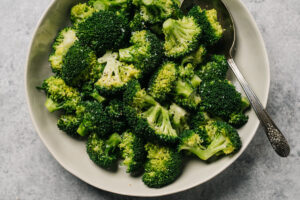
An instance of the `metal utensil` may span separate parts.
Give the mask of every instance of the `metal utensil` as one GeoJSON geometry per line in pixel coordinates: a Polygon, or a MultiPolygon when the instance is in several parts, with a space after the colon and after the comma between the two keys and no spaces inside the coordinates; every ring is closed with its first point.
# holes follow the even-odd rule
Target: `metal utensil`
{"type": "Polygon", "coordinates": [[[226,56],[228,63],[243,89],[249,100],[260,121],[264,128],[268,138],[273,148],[279,156],[285,157],[289,156],[290,148],[282,132],[278,128],[262,105],[257,97],[239,70],[233,59],[235,49],[236,37],[236,31],[233,18],[230,12],[222,0],[184,0],[181,6],[181,10],[186,13],[190,10],[193,6],[198,5],[202,8],[209,9],[213,8],[217,10],[218,14],[218,18],[224,30],[225,29],[223,38],[222,39],[217,46],[218,51],[226,56]]]}

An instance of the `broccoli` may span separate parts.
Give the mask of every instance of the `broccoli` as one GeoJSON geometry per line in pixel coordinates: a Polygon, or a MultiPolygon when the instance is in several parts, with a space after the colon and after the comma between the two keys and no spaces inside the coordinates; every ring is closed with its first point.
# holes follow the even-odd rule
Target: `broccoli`
{"type": "Polygon", "coordinates": [[[172,90],[175,82],[177,78],[176,74],[177,69],[176,68],[176,64],[173,62],[169,62],[162,63],[162,65],[152,77],[149,84],[148,93],[157,100],[160,101],[164,101],[170,93],[172,90]]]}
{"type": "Polygon", "coordinates": [[[202,79],[200,80],[207,81],[218,80],[218,79],[222,80],[225,79],[227,71],[228,71],[228,64],[224,55],[213,55],[210,62],[207,63],[203,66],[201,68],[197,74],[202,79]]]}
{"type": "Polygon", "coordinates": [[[104,69],[101,76],[95,84],[95,87],[99,90],[100,94],[107,95],[114,95],[118,93],[119,92],[123,91],[129,81],[133,79],[139,78],[141,75],[140,69],[136,69],[134,65],[121,62],[117,60],[118,56],[118,53],[114,53],[110,51],[107,51],[105,55],[97,60],[101,65],[105,65],[104,69]]]}
{"type": "Polygon", "coordinates": [[[148,143],[144,146],[147,152],[147,161],[145,165],[145,172],[142,177],[143,182],[149,187],[154,188],[160,188],[171,183],[177,179],[181,173],[182,169],[182,155],[175,150],[169,147],[157,145],[157,144],[148,143]]]}
{"type": "Polygon", "coordinates": [[[178,141],[178,137],[176,131],[172,126],[168,110],[160,105],[154,98],[148,95],[144,89],[142,89],[137,81],[131,81],[128,86],[124,93],[124,102],[128,105],[125,108],[125,112],[129,125],[134,129],[136,133],[141,133],[144,137],[153,141],[158,141],[162,143],[174,144],[178,141]]]}
{"type": "Polygon", "coordinates": [[[193,113],[191,117],[190,118],[190,123],[189,123],[191,128],[194,129],[198,128],[208,123],[211,119],[208,114],[200,109],[197,112],[193,113]]]}
{"type": "Polygon", "coordinates": [[[65,132],[72,137],[78,139],[82,139],[82,135],[81,137],[77,132],[77,130],[81,122],[81,119],[75,115],[67,114],[69,115],[64,115],[60,116],[59,121],[58,119],[57,125],[59,129],[65,132]]]}
{"type": "Polygon", "coordinates": [[[187,122],[189,117],[189,116],[188,112],[179,106],[174,103],[170,106],[169,111],[172,121],[172,125],[174,126],[178,133],[180,133],[184,130],[189,128],[189,126],[187,122]]]}
{"type": "Polygon", "coordinates": [[[49,61],[53,72],[59,74],[60,74],[63,63],[63,59],[67,53],[69,49],[78,39],[76,36],[76,32],[73,28],[69,27],[67,27],[60,31],[52,46],[52,52],[49,58],[49,61]]]}
{"type": "Polygon", "coordinates": [[[100,10],[109,11],[115,12],[117,15],[121,15],[128,16],[130,15],[131,4],[131,0],[89,0],[88,4],[98,11],[100,10]]]}
{"type": "Polygon", "coordinates": [[[170,18],[163,23],[163,32],[165,36],[165,41],[164,45],[165,55],[168,57],[176,58],[187,55],[188,54],[197,49],[199,45],[199,39],[201,35],[201,29],[194,18],[192,17],[187,17],[185,16],[180,19],[176,20],[170,18]]]}
{"type": "Polygon", "coordinates": [[[168,18],[172,17],[176,17],[181,13],[179,8],[180,4],[180,0],[133,0],[132,2],[135,6],[139,7],[141,16],[145,22],[152,24],[166,20],[168,18]]]}
{"type": "Polygon", "coordinates": [[[223,30],[220,24],[217,19],[217,11],[214,9],[208,10],[202,9],[198,6],[195,6],[190,10],[188,14],[189,16],[193,16],[197,21],[201,28],[203,33],[201,37],[201,42],[206,45],[212,45],[216,43],[222,36],[223,34],[223,30]]]}
{"type": "Polygon", "coordinates": [[[83,22],[78,25],[77,37],[82,44],[89,46],[96,51],[97,55],[100,56],[108,50],[112,50],[117,49],[123,46],[128,42],[127,40],[129,33],[127,22],[125,18],[121,16],[117,16],[115,13],[107,11],[99,11],[94,13],[88,18],[83,22]]]}
{"type": "Polygon", "coordinates": [[[202,63],[204,59],[204,57],[206,54],[206,50],[204,46],[202,45],[200,45],[198,49],[195,51],[186,56],[182,59],[181,65],[186,65],[184,64],[190,63],[194,65],[195,66],[196,66],[202,63]]]}
{"type": "Polygon", "coordinates": [[[202,129],[194,130],[188,130],[183,134],[181,136],[181,142],[178,149],[180,150],[186,150],[194,154],[203,160],[207,160],[213,156],[218,156],[224,154],[226,155],[236,153],[241,147],[241,141],[239,135],[235,129],[225,122],[219,121],[213,121],[208,124],[202,129]],[[208,145],[205,144],[209,141],[208,145]]]}
{"type": "Polygon", "coordinates": [[[96,10],[93,8],[89,6],[85,3],[79,3],[71,8],[71,12],[70,16],[72,23],[76,26],[80,23],[84,21],[93,14],[96,10]]]}
{"type": "Polygon", "coordinates": [[[112,169],[116,164],[118,157],[118,146],[121,141],[121,136],[116,133],[112,134],[108,139],[103,139],[99,137],[97,133],[92,133],[88,138],[86,145],[87,152],[91,160],[97,165],[106,169],[112,169]]]}
{"type": "Polygon", "coordinates": [[[150,31],[143,30],[141,31],[134,32],[130,40],[131,46],[127,48],[121,49],[119,51],[120,61],[128,62],[129,63],[133,63],[137,68],[141,69],[142,73],[145,74],[150,72],[160,63],[162,56],[162,47],[160,42],[156,35],[150,32],[150,31]]]}
{"type": "Polygon", "coordinates": [[[84,84],[83,83],[89,80],[92,69],[97,65],[97,59],[95,54],[90,48],[81,46],[79,42],[75,42],[64,57],[62,66],[61,73],[62,78],[68,85],[76,87],[80,87],[84,84]]]}
{"type": "Polygon", "coordinates": [[[236,113],[232,113],[228,121],[229,124],[236,128],[240,128],[241,127],[245,124],[246,124],[248,120],[248,116],[247,116],[243,113],[250,108],[250,104],[249,100],[245,97],[242,97],[242,102],[241,109],[240,111],[236,113]]]}
{"type": "Polygon", "coordinates": [[[67,112],[70,113],[76,110],[77,105],[80,103],[81,99],[80,95],[78,90],[74,88],[67,85],[66,84],[64,80],[59,77],[53,76],[50,77],[43,81],[42,87],[39,89],[43,89],[46,93],[47,95],[47,99],[45,103],[45,107],[47,108],[49,112],[54,112],[54,111],[62,109],[67,112]]]}
{"type": "Polygon", "coordinates": [[[100,103],[96,101],[90,102],[92,101],[88,101],[86,102],[82,102],[80,106],[80,111],[82,114],[82,121],[78,129],[77,128],[77,133],[82,136],[84,136],[88,134],[89,133],[95,133],[102,137],[110,133],[111,129],[111,120],[105,110],[104,106],[100,103]]]}
{"type": "Polygon", "coordinates": [[[124,107],[123,102],[117,99],[114,99],[109,102],[109,103],[105,108],[105,110],[111,122],[111,131],[120,133],[123,132],[126,127],[126,121],[124,111],[124,107]]]}
{"type": "Polygon", "coordinates": [[[185,65],[180,65],[177,70],[178,76],[181,78],[186,79],[190,79],[194,77],[195,73],[194,70],[195,72],[195,66],[190,63],[189,63],[185,65]]]}
{"type": "Polygon", "coordinates": [[[235,87],[227,80],[215,80],[208,82],[204,82],[200,85],[199,92],[200,95],[202,100],[202,106],[204,109],[206,111],[214,117],[220,117],[226,121],[228,121],[229,118],[232,113],[237,113],[241,111],[242,106],[242,102],[241,95],[240,93],[236,91],[235,87]]]}
{"type": "Polygon", "coordinates": [[[135,14],[133,18],[129,23],[130,30],[133,32],[140,31],[144,29],[146,29],[146,24],[143,20],[141,15],[139,14],[141,13],[136,13],[138,14],[135,14]]]}
{"type": "Polygon", "coordinates": [[[139,137],[131,131],[127,131],[122,134],[122,139],[120,145],[119,143],[119,147],[121,151],[122,156],[124,160],[122,164],[127,167],[127,168],[126,172],[134,175],[138,175],[139,173],[143,171],[144,163],[146,159],[146,153],[144,147],[144,141],[139,137]]]}
{"type": "Polygon", "coordinates": [[[82,89],[82,95],[84,100],[93,100],[93,99],[99,102],[99,103],[103,103],[106,99],[106,98],[99,94],[98,90],[95,88],[94,87],[94,83],[92,82],[88,82],[84,84],[81,89],[82,89]]]}

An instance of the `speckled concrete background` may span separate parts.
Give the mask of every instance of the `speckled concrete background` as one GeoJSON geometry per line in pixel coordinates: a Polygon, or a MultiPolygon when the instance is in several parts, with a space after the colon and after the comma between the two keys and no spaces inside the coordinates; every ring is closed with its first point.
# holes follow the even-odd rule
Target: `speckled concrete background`
{"type": "MultiPolygon", "coordinates": [[[[298,0],[243,0],[255,19],[264,38],[269,56],[271,68],[271,89],[267,108],[274,119],[286,134],[292,149],[290,157],[284,159],[277,156],[270,147],[261,127],[249,147],[239,159],[224,172],[212,180],[202,185],[182,193],[155,199],[184,199],[188,200],[205,199],[228,199],[232,200],[239,199],[288,199],[295,200],[300,198],[300,127],[299,123],[300,115],[300,82],[299,78],[300,74],[300,4],[298,0]]],[[[0,128],[0,199],[7,200],[20,199],[24,200],[45,199],[73,199],[133,199],[102,191],[92,187],[81,181],[62,168],[53,158],[42,143],[35,131],[29,116],[25,100],[24,83],[24,67],[28,47],[35,26],[42,13],[47,7],[51,0],[0,0],[0,7],[0,128]]]]}

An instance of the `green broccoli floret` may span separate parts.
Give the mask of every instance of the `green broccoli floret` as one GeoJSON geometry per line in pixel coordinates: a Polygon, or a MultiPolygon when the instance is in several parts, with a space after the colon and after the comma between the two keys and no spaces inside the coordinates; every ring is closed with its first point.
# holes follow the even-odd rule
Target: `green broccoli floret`
{"type": "Polygon", "coordinates": [[[73,28],[69,27],[67,27],[60,31],[52,46],[52,52],[49,58],[49,61],[53,72],[59,74],[60,74],[63,62],[63,59],[67,53],[69,49],[78,39],[76,36],[76,32],[73,28]]]}
{"type": "Polygon", "coordinates": [[[123,102],[117,99],[114,99],[109,102],[109,103],[105,108],[105,110],[110,119],[111,127],[111,132],[116,132],[120,133],[123,132],[127,125],[126,122],[126,120],[124,112],[124,106],[123,102]]]}
{"type": "Polygon", "coordinates": [[[88,138],[86,145],[87,152],[91,160],[97,165],[106,169],[110,169],[114,167],[117,163],[118,155],[118,146],[121,141],[121,136],[116,133],[112,134],[108,139],[103,139],[99,137],[97,133],[92,133],[88,138]]]}
{"type": "Polygon", "coordinates": [[[131,81],[124,93],[124,102],[128,105],[125,108],[125,112],[129,125],[134,129],[136,133],[141,133],[144,137],[153,141],[158,141],[164,143],[173,144],[177,142],[178,138],[176,130],[172,126],[171,121],[168,110],[155,101],[153,97],[149,96],[144,89],[142,89],[137,81],[131,81]]]}
{"type": "Polygon", "coordinates": [[[63,66],[62,64],[61,74],[62,78],[68,85],[76,87],[81,87],[83,83],[89,80],[90,78],[91,71],[97,64],[97,59],[95,54],[92,50],[87,47],[83,47],[79,42],[75,42],[72,47],[70,47],[69,51],[68,51],[63,60],[63,66]]]}
{"type": "Polygon", "coordinates": [[[121,163],[127,167],[127,168],[126,172],[134,175],[138,175],[139,173],[143,171],[144,163],[146,159],[146,153],[144,147],[144,141],[139,137],[131,131],[127,131],[122,134],[122,140],[120,144],[119,145],[119,149],[120,147],[122,158],[125,160],[121,163]]]}
{"type": "Polygon", "coordinates": [[[202,105],[205,111],[206,111],[214,117],[220,117],[227,121],[232,113],[237,113],[241,111],[242,105],[241,95],[240,93],[236,91],[235,87],[227,80],[216,80],[208,82],[203,82],[200,86],[199,93],[201,97],[202,101],[202,105]]]}
{"type": "Polygon", "coordinates": [[[132,2],[135,6],[139,7],[141,16],[145,22],[153,24],[156,23],[161,22],[168,18],[172,17],[176,17],[179,15],[180,11],[179,7],[180,5],[180,1],[178,0],[133,0],[132,2]]]}
{"type": "Polygon", "coordinates": [[[82,121],[78,129],[77,128],[77,133],[82,136],[84,136],[88,134],[89,133],[96,133],[101,137],[105,136],[106,135],[111,132],[111,120],[108,115],[105,111],[105,109],[102,104],[96,101],[92,101],[94,102],[84,102],[80,105],[82,110],[80,111],[82,114],[82,121]]]}
{"type": "Polygon", "coordinates": [[[106,99],[106,98],[99,94],[98,90],[94,87],[94,83],[92,82],[88,82],[84,84],[81,89],[82,89],[81,93],[83,97],[84,100],[93,100],[93,99],[99,102],[100,103],[104,102],[106,99]]]}
{"type": "Polygon", "coordinates": [[[195,74],[194,69],[195,71],[195,66],[190,63],[189,63],[185,65],[180,65],[177,70],[178,76],[181,78],[185,79],[189,79],[193,78],[195,74]]]}
{"type": "Polygon", "coordinates": [[[202,45],[200,45],[198,49],[190,54],[186,56],[182,59],[181,65],[185,65],[189,63],[194,64],[192,65],[196,66],[202,63],[204,59],[204,57],[206,54],[206,50],[204,46],[202,45]]]}
{"type": "Polygon", "coordinates": [[[188,14],[189,16],[193,16],[197,21],[201,28],[203,32],[201,39],[201,42],[206,45],[212,45],[216,43],[222,36],[223,34],[223,30],[217,18],[217,11],[214,9],[209,10],[203,9],[202,10],[199,6],[195,6],[190,10],[188,14]]]}
{"type": "Polygon", "coordinates": [[[219,121],[213,121],[204,127],[204,129],[202,130],[190,130],[186,131],[186,133],[181,135],[181,142],[179,146],[179,150],[186,150],[194,154],[203,160],[207,160],[213,156],[218,156],[223,154],[227,155],[232,154],[238,151],[241,147],[241,141],[239,135],[235,129],[225,122],[219,121]],[[205,143],[208,139],[209,143],[206,148],[205,143]],[[203,131],[205,130],[208,136],[208,137],[203,134],[203,131]]]}
{"type": "Polygon", "coordinates": [[[78,90],[74,88],[67,85],[66,84],[64,80],[59,77],[52,76],[44,80],[44,81],[41,88],[45,91],[47,95],[47,99],[45,103],[45,107],[47,108],[49,112],[53,112],[57,110],[63,109],[65,111],[69,113],[75,111],[78,104],[80,103],[81,99],[80,95],[78,90]]]}
{"type": "Polygon", "coordinates": [[[141,69],[142,73],[145,74],[150,72],[154,69],[155,69],[158,64],[159,66],[162,56],[162,47],[160,41],[155,34],[154,34],[149,31],[144,30],[140,31],[134,32],[130,40],[131,46],[127,48],[121,49],[119,51],[120,61],[128,62],[129,63],[133,63],[137,68],[141,69]]]}
{"type": "Polygon", "coordinates": [[[148,154],[147,157],[147,161],[145,165],[145,172],[142,178],[143,182],[149,187],[154,188],[160,188],[167,185],[171,183],[177,179],[181,173],[182,169],[182,158],[181,154],[176,151],[176,150],[169,147],[157,145],[157,144],[148,143],[144,146],[148,154]]]}
{"type": "Polygon", "coordinates": [[[81,122],[81,119],[75,115],[67,114],[69,115],[64,115],[60,116],[60,117],[57,123],[58,128],[66,133],[72,137],[76,138],[77,139],[82,139],[82,135],[81,137],[77,132],[77,130],[81,122]]]}
{"type": "Polygon", "coordinates": [[[174,103],[170,105],[169,112],[171,117],[173,128],[174,126],[178,133],[180,133],[184,130],[189,128],[188,121],[189,117],[189,113],[185,110],[179,106],[174,103]]]}
{"type": "Polygon", "coordinates": [[[217,79],[223,80],[225,79],[227,71],[228,71],[228,64],[224,55],[213,55],[210,62],[207,63],[203,66],[201,68],[198,72],[197,75],[202,79],[200,80],[206,81],[219,80],[217,79]]]}
{"type": "Polygon", "coordinates": [[[240,128],[241,127],[245,124],[246,124],[248,120],[248,116],[243,113],[250,108],[250,104],[249,100],[245,97],[242,97],[242,104],[240,112],[236,113],[232,113],[228,121],[229,124],[236,128],[240,128]]]}
{"type": "Polygon", "coordinates": [[[96,51],[97,55],[100,56],[108,50],[112,50],[117,49],[123,46],[128,42],[127,40],[129,33],[129,29],[127,24],[127,20],[121,16],[117,16],[115,13],[107,11],[99,11],[94,13],[88,18],[83,22],[78,25],[77,37],[82,44],[89,46],[96,51]]]}
{"type": "Polygon", "coordinates": [[[208,123],[211,119],[207,113],[201,110],[198,110],[195,114],[194,112],[190,118],[190,123],[189,123],[191,128],[194,129],[196,129],[208,123]]]}
{"type": "Polygon", "coordinates": [[[129,16],[130,14],[131,4],[132,6],[131,0],[89,0],[88,4],[97,10],[110,11],[114,12],[118,15],[120,15],[129,16]]]}
{"type": "Polygon", "coordinates": [[[133,18],[129,23],[130,30],[133,32],[140,31],[146,29],[146,24],[143,20],[141,15],[139,14],[141,13],[136,13],[133,18]]]}
{"type": "Polygon", "coordinates": [[[177,77],[177,73],[176,64],[173,62],[169,61],[162,64],[162,65],[156,72],[152,77],[149,84],[148,93],[157,100],[160,101],[165,101],[168,96],[173,89],[175,81],[176,81],[177,77]]]}
{"type": "Polygon", "coordinates": [[[141,71],[131,64],[127,64],[119,61],[117,60],[118,56],[118,53],[114,53],[110,51],[107,51],[105,55],[97,60],[99,63],[105,66],[101,76],[95,84],[95,87],[99,90],[100,94],[107,95],[114,95],[124,90],[128,82],[131,80],[139,78],[141,75],[141,71]]]}
{"type": "Polygon", "coordinates": [[[165,36],[165,41],[164,45],[165,55],[168,57],[176,58],[187,55],[188,54],[197,49],[199,45],[199,39],[201,35],[201,29],[194,18],[192,17],[187,17],[185,16],[180,19],[176,20],[170,18],[163,23],[163,32],[165,36]]]}
{"type": "Polygon", "coordinates": [[[84,21],[93,14],[93,13],[97,11],[93,8],[89,6],[85,3],[79,3],[71,8],[70,18],[71,18],[72,23],[76,26],[80,23],[84,21]]]}

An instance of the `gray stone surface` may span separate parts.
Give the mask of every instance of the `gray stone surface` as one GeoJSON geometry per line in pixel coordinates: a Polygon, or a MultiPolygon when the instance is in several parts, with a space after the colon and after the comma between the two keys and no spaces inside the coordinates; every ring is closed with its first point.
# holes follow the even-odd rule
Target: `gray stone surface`
{"type": "MultiPolygon", "coordinates": [[[[274,119],[286,134],[292,149],[290,157],[284,159],[277,156],[270,147],[261,127],[259,129],[254,139],[245,152],[236,162],[225,171],[214,179],[200,186],[181,193],[155,199],[185,199],[189,200],[200,199],[299,199],[300,195],[300,131],[299,120],[300,96],[299,89],[300,83],[299,79],[300,47],[300,5],[298,0],[243,0],[253,15],[263,35],[269,55],[271,70],[271,89],[267,108],[274,119]]],[[[38,20],[51,0],[0,0],[0,120],[0,199],[6,200],[19,199],[25,200],[44,199],[132,199],[132,198],[116,195],[96,189],[79,180],[61,167],[50,154],[42,143],[35,131],[29,116],[25,100],[24,83],[24,66],[29,43],[38,20]]]]}

